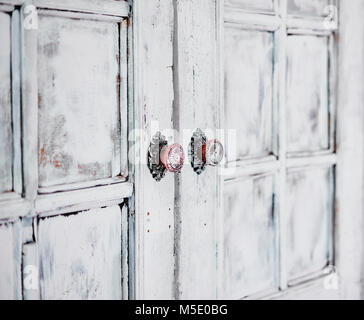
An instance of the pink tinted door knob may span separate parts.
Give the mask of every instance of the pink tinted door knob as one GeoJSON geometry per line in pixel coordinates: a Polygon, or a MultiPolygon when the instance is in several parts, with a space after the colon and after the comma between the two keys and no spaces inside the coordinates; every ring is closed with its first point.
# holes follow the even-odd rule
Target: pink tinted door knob
{"type": "Polygon", "coordinates": [[[165,146],[162,150],[160,155],[160,159],[163,164],[167,170],[168,171],[173,173],[178,172],[182,169],[184,162],[184,155],[183,148],[181,145],[177,144],[173,144],[169,146],[165,146]]]}
{"type": "Polygon", "coordinates": [[[182,145],[176,144],[168,145],[168,142],[165,137],[158,131],[152,138],[147,153],[147,165],[153,178],[157,181],[161,181],[164,177],[167,171],[173,173],[179,172],[182,168],[184,163],[184,153],[182,145]]]}

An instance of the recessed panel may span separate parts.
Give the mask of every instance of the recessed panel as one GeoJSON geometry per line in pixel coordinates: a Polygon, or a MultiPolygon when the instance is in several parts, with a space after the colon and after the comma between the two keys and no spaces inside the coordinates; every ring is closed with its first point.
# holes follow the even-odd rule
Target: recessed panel
{"type": "Polygon", "coordinates": [[[274,7],[274,5],[273,0],[225,0],[225,4],[244,9],[253,10],[267,10],[272,11],[274,7]]]}
{"type": "Polygon", "coordinates": [[[21,235],[21,225],[18,221],[14,223],[10,223],[0,224],[0,289],[0,300],[8,300],[21,299],[21,242],[22,244],[21,235]]]}
{"type": "Polygon", "coordinates": [[[59,17],[41,16],[39,23],[38,47],[39,125],[39,182],[42,187],[114,177],[120,173],[120,127],[119,88],[120,84],[119,61],[119,27],[117,23],[71,19],[59,17]]]}
{"type": "Polygon", "coordinates": [[[328,264],[332,250],[332,240],[333,236],[332,232],[333,202],[333,192],[334,188],[333,169],[318,168],[304,171],[289,171],[287,178],[287,201],[286,205],[287,213],[287,253],[288,275],[290,280],[322,270],[328,264]]]}
{"type": "Polygon", "coordinates": [[[225,128],[233,133],[233,139],[227,139],[226,144],[227,155],[228,161],[241,160],[247,158],[264,157],[272,153],[273,138],[272,133],[272,98],[273,76],[273,41],[274,35],[270,32],[250,31],[228,26],[225,30],[225,43],[224,47],[225,63],[225,128]]]}
{"type": "Polygon", "coordinates": [[[330,0],[289,0],[287,1],[288,9],[288,13],[291,14],[297,15],[320,16],[325,16],[330,12],[329,10],[330,0]]]}
{"type": "Polygon", "coordinates": [[[61,216],[39,220],[39,234],[38,243],[40,263],[40,274],[41,298],[46,299],[121,299],[121,217],[120,208],[118,206],[102,209],[97,209],[68,216],[61,216]]]}
{"type": "Polygon", "coordinates": [[[12,180],[13,143],[12,128],[11,91],[11,43],[10,24],[11,20],[8,14],[0,12],[0,37],[1,41],[0,48],[0,193],[4,192],[11,191],[13,186],[12,180]]]}
{"type": "Polygon", "coordinates": [[[274,179],[270,176],[258,177],[226,184],[224,188],[224,251],[223,253],[225,298],[230,299],[237,299],[275,287],[275,275],[277,271],[276,264],[275,231],[276,220],[273,205],[274,179]]]}
{"type": "Polygon", "coordinates": [[[287,84],[286,88],[287,102],[286,113],[287,127],[287,146],[288,152],[293,153],[315,152],[328,150],[330,146],[329,135],[329,130],[328,71],[329,58],[328,49],[328,37],[292,35],[287,39],[287,84]]]}

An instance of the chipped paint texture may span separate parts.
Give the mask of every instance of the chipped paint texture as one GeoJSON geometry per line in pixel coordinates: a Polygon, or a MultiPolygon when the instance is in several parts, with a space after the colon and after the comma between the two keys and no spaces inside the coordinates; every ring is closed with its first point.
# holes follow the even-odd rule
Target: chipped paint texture
{"type": "MultiPolygon", "coordinates": [[[[225,128],[235,130],[238,140],[236,148],[237,159],[228,158],[229,161],[239,160],[244,158],[251,157],[266,156],[272,152],[272,102],[273,58],[273,35],[271,32],[249,31],[238,28],[240,27],[225,27],[225,41],[224,45],[225,67],[225,128]]],[[[234,146],[226,145],[227,154],[233,154],[228,150],[234,146]]]]}
{"type": "Polygon", "coordinates": [[[277,255],[275,243],[276,218],[273,208],[273,200],[274,180],[272,176],[262,176],[264,177],[249,178],[226,184],[224,188],[224,243],[223,253],[224,259],[223,265],[224,275],[224,298],[237,299],[266,290],[271,289],[276,285],[275,281],[277,273],[277,255]]]}
{"type": "Polygon", "coordinates": [[[61,216],[39,220],[39,227],[38,242],[39,248],[41,299],[121,299],[122,292],[121,287],[121,214],[119,206],[108,208],[91,210],[68,216],[61,216]]]}
{"type": "MultiPolygon", "coordinates": [[[[184,136],[183,145],[187,153],[187,147],[193,132],[196,128],[207,129],[206,133],[212,140],[216,133],[210,129],[217,128],[217,110],[216,92],[217,88],[216,69],[216,24],[215,20],[216,0],[183,0],[175,2],[175,14],[177,18],[176,26],[178,38],[175,43],[177,89],[178,93],[178,112],[176,116],[179,121],[178,126],[182,129],[190,130],[190,134],[184,136]]],[[[176,235],[175,239],[176,269],[175,290],[177,299],[216,299],[217,273],[216,246],[217,180],[217,169],[211,167],[207,168],[203,174],[199,176],[194,172],[189,163],[185,163],[178,181],[178,190],[175,198],[178,199],[178,208],[176,214],[176,235]]]]}
{"type": "Polygon", "coordinates": [[[0,224],[0,258],[1,256],[0,264],[0,300],[7,299],[21,299],[21,250],[21,224],[18,222],[12,223],[0,224]]]}
{"type": "Polygon", "coordinates": [[[317,168],[304,171],[293,171],[288,173],[287,178],[287,187],[289,191],[286,199],[287,203],[286,207],[288,216],[287,221],[287,255],[288,275],[290,280],[302,276],[322,270],[328,264],[330,256],[332,256],[332,236],[331,232],[333,222],[332,218],[333,210],[333,169],[317,168]]]}
{"type": "Polygon", "coordinates": [[[38,71],[39,93],[38,97],[39,113],[39,181],[41,186],[47,186],[112,177],[120,173],[120,146],[119,89],[119,40],[118,25],[114,23],[79,20],[58,17],[40,16],[39,23],[38,58],[38,71]],[[112,161],[115,157],[119,161],[112,161]]]}
{"type": "Polygon", "coordinates": [[[330,4],[330,0],[289,0],[287,1],[288,9],[288,13],[291,14],[303,15],[316,16],[324,16],[325,14],[325,8],[330,4]]]}
{"type": "MultiPolygon", "coordinates": [[[[141,111],[140,117],[141,121],[140,126],[147,133],[143,137],[140,157],[145,157],[152,136],[160,129],[170,143],[176,142],[167,130],[173,128],[173,103],[174,99],[173,82],[173,30],[174,26],[173,11],[173,0],[153,0],[143,1],[136,0],[134,4],[134,22],[136,26],[135,40],[136,46],[136,74],[135,89],[138,96],[136,108],[141,111]],[[151,131],[152,121],[158,121],[159,128],[151,131]]],[[[146,164],[141,164],[139,180],[136,181],[136,226],[138,234],[136,252],[136,297],[144,299],[172,299],[174,295],[174,192],[174,174],[167,174],[161,182],[155,182],[146,164]]]]}
{"type": "Polygon", "coordinates": [[[308,152],[327,150],[329,147],[329,121],[328,98],[328,37],[290,35],[287,41],[287,114],[287,147],[289,152],[308,152]],[[311,63],[302,63],[302,61],[308,61],[311,63]]]}
{"type": "Polygon", "coordinates": [[[12,142],[13,140],[12,135],[11,116],[12,118],[11,107],[11,78],[10,71],[11,73],[10,54],[11,47],[10,36],[10,18],[9,14],[0,12],[0,37],[1,41],[0,52],[0,193],[12,190],[12,157],[13,151],[12,142]]]}

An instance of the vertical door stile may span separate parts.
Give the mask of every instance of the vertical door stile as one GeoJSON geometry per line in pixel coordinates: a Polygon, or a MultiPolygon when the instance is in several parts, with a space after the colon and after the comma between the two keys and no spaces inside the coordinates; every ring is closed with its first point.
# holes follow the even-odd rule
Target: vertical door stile
{"type": "Polygon", "coordinates": [[[136,259],[136,286],[135,298],[140,299],[170,299],[174,297],[174,225],[174,175],[168,175],[161,182],[156,182],[152,177],[145,163],[147,147],[151,138],[159,129],[171,142],[173,138],[173,102],[175,98],[173,88],[173,35],[174,21],[172,0],[160,1],[155,0],[143,1],[138,0],[133,2],[134,30],[134,54],[135,64],[133,84],[135,88],[135,107],[137,111],[136,120],[140,134],[138,147],[140,151],[136,160],[139,161],[135,192],[136,245],[135,249],[136,259]]]}
{"type": "Polygon", "coordinates": [[[285,207],[286,179],[286,159],[287,155],[286,140],[286,91],[286,50],[287,28],[287,0],[279,0],[279,11],[282,21],[281,27],[277,33],[276,46],[277,46],[276,51],[279,68],[276,72],[278,71],[278,103],[279,113],[278,154],[280,167],[279,171],[277,203],[278,203],[278,217],[277,234],[279,241],[279,286],[281,290],[285,290],[287,287],[287,276],[286,267],[287,263],[286,250],[286,238],[287,228],[285,207]]]}
{"type": "MultiPolygon", "coordinates": [[[[217,57],[217,61],[218,65],[217,69],[218,85],[217,89],[218,99],[217,97],[218,105],[218,110],[217,114],[218,118],[217,124],[220,131],[221,138],[223,142],[223,145],[226,145],[225,136],[224,104],[224,50],[223,46],[224,42],[224,8],[225,6],[224,1],[216,1],[216,11],[217,57]]],[[[223,290],[224,286],[223,267],[223,262],[224,238],[223,234],[224,226],[224,205],[223,186],[224,182],[223,169],[224,163],[222,163],[220,168],[219,168],[217,180],[217,192],[218,196],[217,203],[216,228],[217,240],[217,287],[216,292],[217,299],[222,299],[224,296],[223,290]]],[[[226,159],[222,160],[226,162],[226,159]]]]}
{"type": "Polygon", "coordinates": [[[23,154],[24,190],[26,199],[34,202],[37,194],[38,186],[38,110],[37,106],[38,102],[37,77],[37,35],[38,19],[36,7],[30,4],[27,4],[21,7],[21,63],[22,69],[21,73],[22,81],[22,105],[23,137],[22,142],[23,154]]]}
{"type": "Polygon", "coordinates": [[[21,131],[21,85],[20,81],[21,71],[21,58],[20,39],[21,35],[20,28],[20,21],[19,10],[14,10],[12,14],[12,32],[11,30],[12,38],[12,45],[11,43],[12,51],[12,106],[13,138],[13,147],[14,153],[13,162],[13,189],[17,194],[21,195],[23,190],[22,185],[22,176],[21,131]]]}
{"type": "Polygon", "coordinates": [[[119,107],[120,109],[120,134],[121,138],[120,155],[120,176],[126,177],[129,175],[128,164],[128,112],[129,108],[123,107],[128,105],[128,62],[128,19],[124,19],[123,21],[119,23],[119,45],[120,73],[118,81],[119,81],[120,91],[119,107]]]}

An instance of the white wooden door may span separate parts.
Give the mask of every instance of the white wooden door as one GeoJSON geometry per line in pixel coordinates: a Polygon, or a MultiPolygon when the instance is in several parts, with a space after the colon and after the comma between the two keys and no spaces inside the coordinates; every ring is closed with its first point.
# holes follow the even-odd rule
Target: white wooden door
{"type": "Polygon", "coordinates": [[[226,167],[223,176],[221,232],[221,297],[238,298],[270,295],[279,289],[283,291],[309,281],[334,272],[334,231],[335,177],[337,158],[335,153],[336,81],[336,60],[334,35],[337,25],[335,21],[328,21],[326,16],[330,9],[336,15],[337,5],[328,1],[226,1],[223,8],[222,47],[222,64],[224,87],[222,120],[224,128],[231,131],[232,138],[226,137],[226,167]]]}
{"type": "Polygon", "coordinates": [[[140,137],[140,156],[143,157],[152,135],[159,129],[167,136],[169,141],[181,143],[186,150],[193,131],[199,127],[211,138],[221,138],[226,150],[225,162],[219,169],[209,168],[201,175],[196,175],[187,161],[180,174],[169,174],[160,182],[155,182],[144,163],[138,168],[136,183],[136,285],[136,298],[178,299],[213,298],[249,299],[260,298],[310,299],[360,297],[360,286],[362,237],[358,231],[362,225],[362,152],[362,116],[361,110],[363,91],[357,84],[364,80],[360,71],[353,73],[348,70],[362,70],[362,21],[363,5],[362,1],[272,0],[186,0],[158,2],[134,1],[135,37],[135,57],[139,62],[135,74],[137,121],[144,132],[140,137]],[[356,38],[356,44],[348,40],[350,36],[356,38]]]}
{"type": "Polygon", "coordinates": [[[127,260],[128,214],[128,199],[133,192],[132,175],[128,168],[127,145],[128,115],[128,29],[129,4],[124,1],[40,1],[0,1],[0,76],[1,82],[0,99],[1,129],[0,222],[1,255],[0,274],[0,297],[6,299],[119,299],[128,297],[128,264],[127,260]]]}

